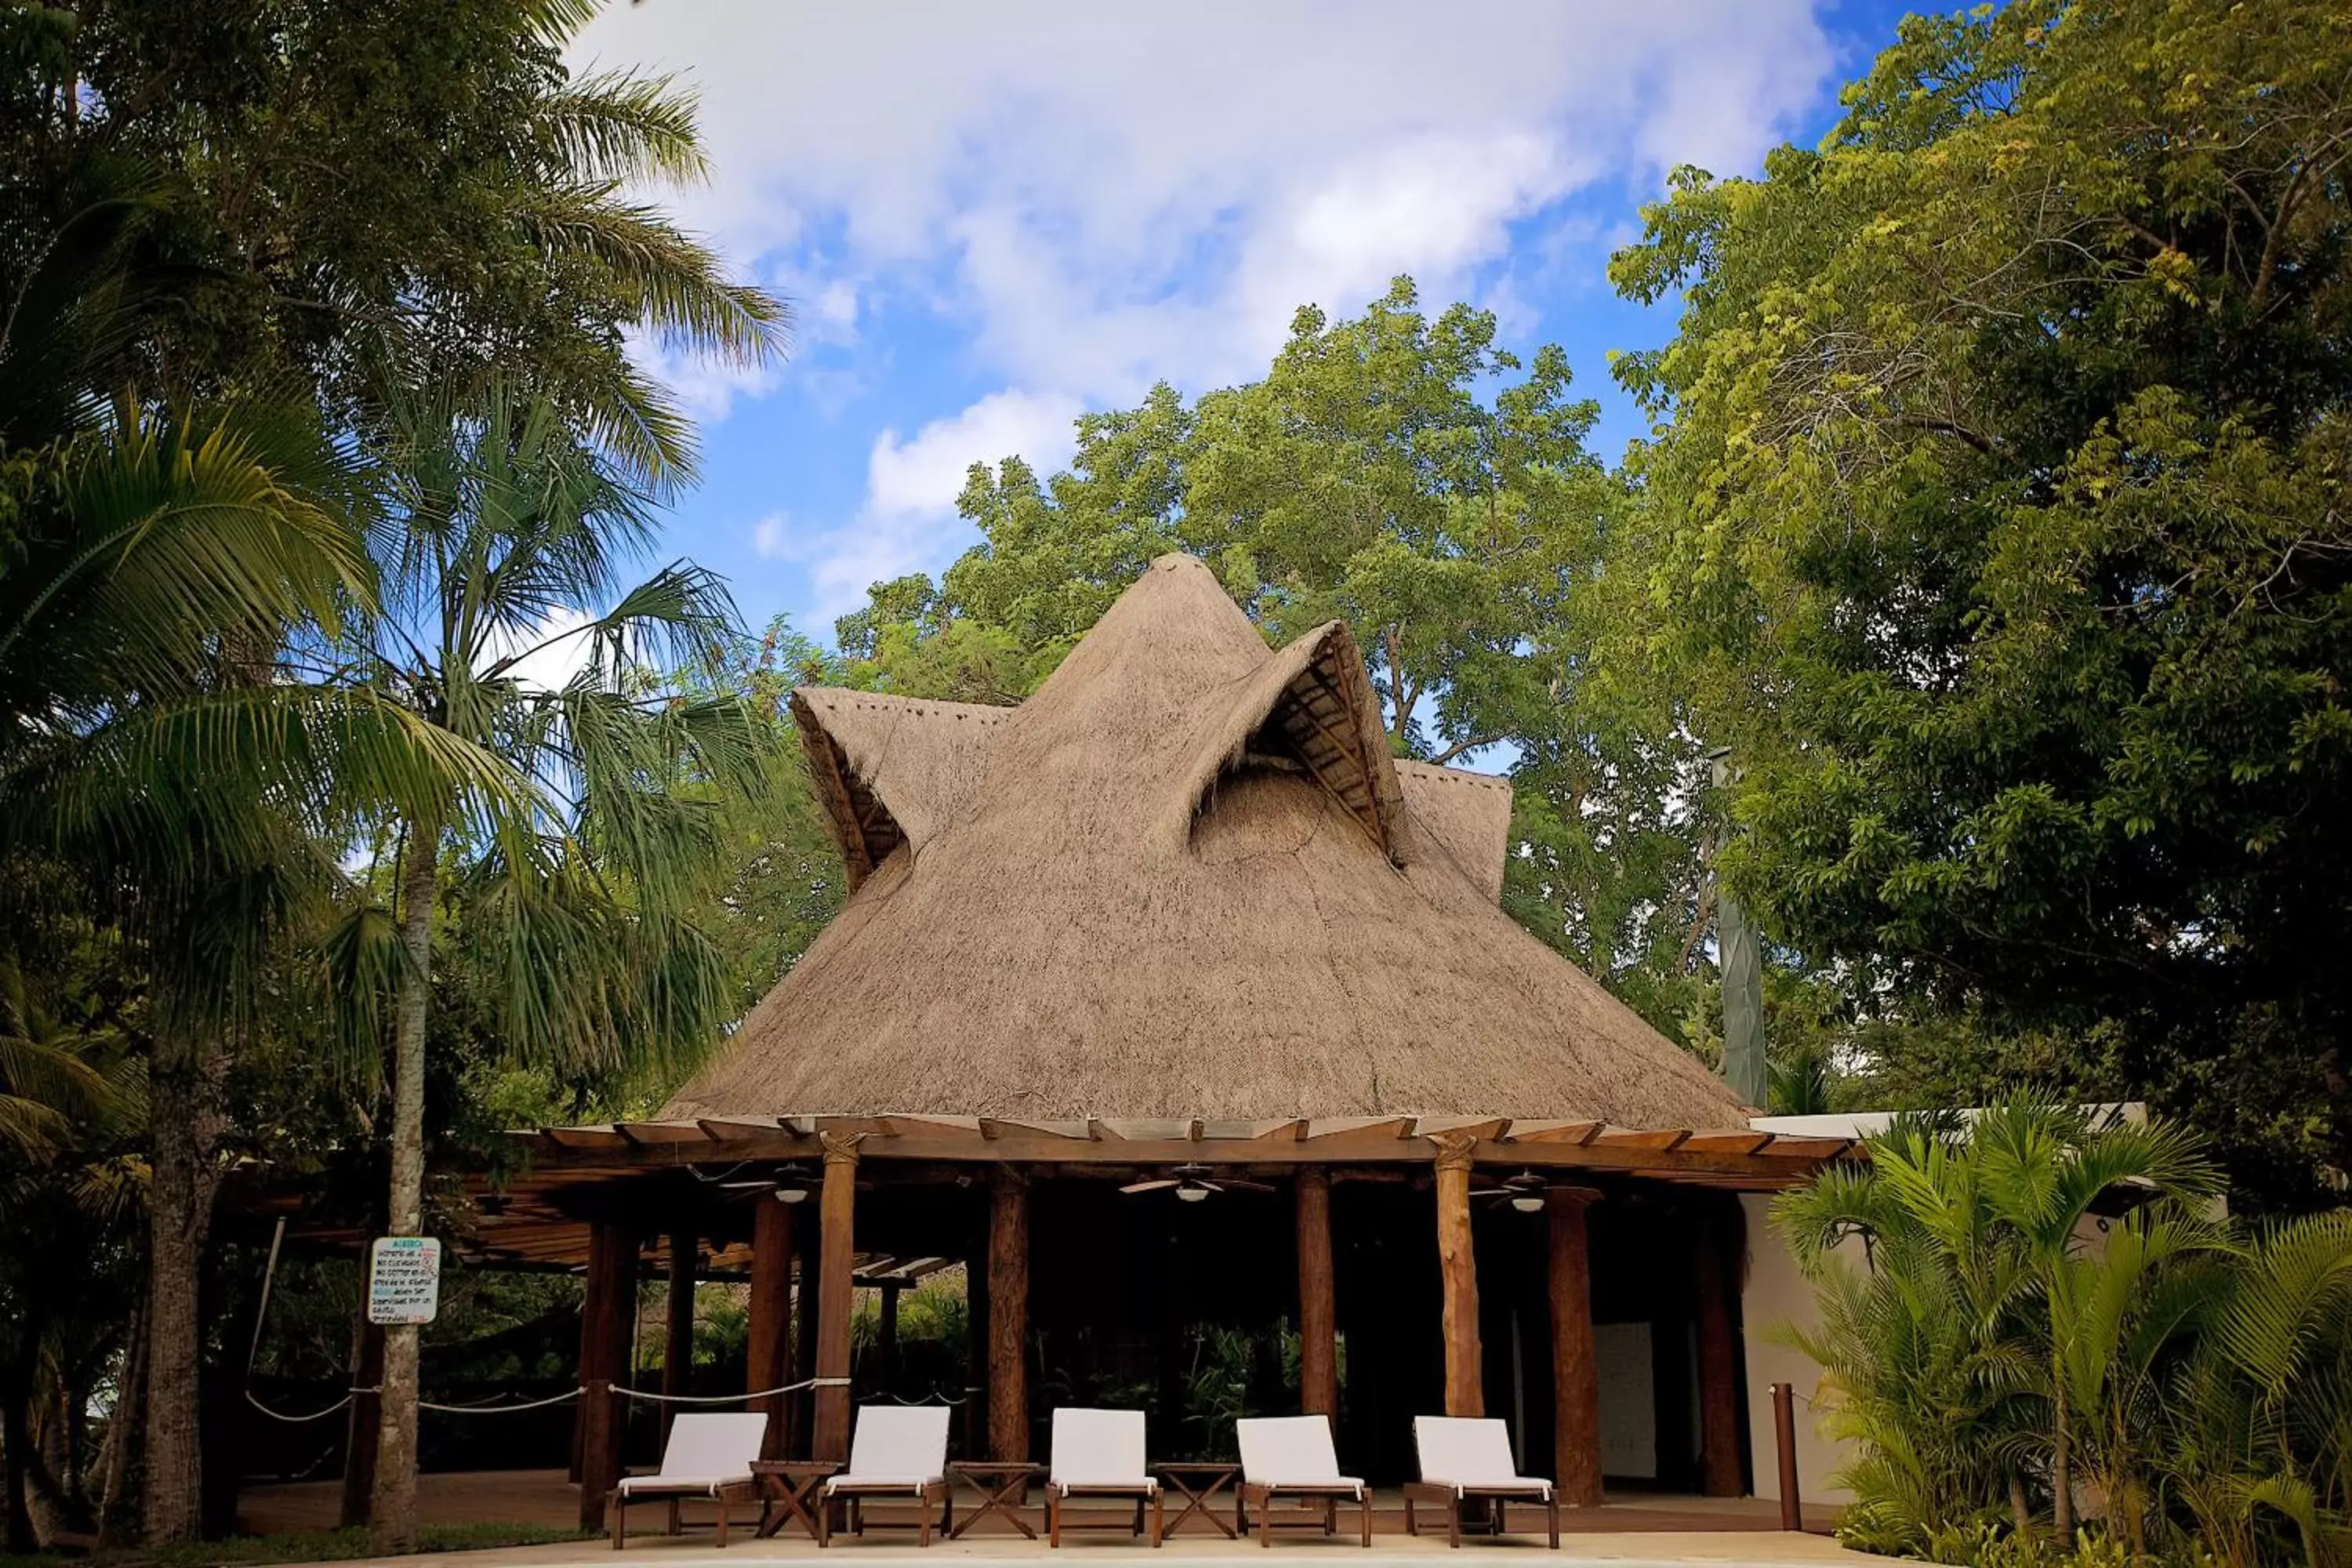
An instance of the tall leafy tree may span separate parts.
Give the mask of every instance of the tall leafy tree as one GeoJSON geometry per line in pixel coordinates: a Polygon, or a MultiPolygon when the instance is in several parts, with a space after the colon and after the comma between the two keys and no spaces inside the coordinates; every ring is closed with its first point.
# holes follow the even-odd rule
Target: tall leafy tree
{"type": "Polygon", "coordinates": [[[2054,1029],[2093,1043],[2052,1087],[2155,1099],[2213,1130],[2244,1197],[2306,1203],[2352,1163],[2346,968],[2310,961],[2314,943],[2352,919],[2352,842],[2337,802],[2352,782],[2352,723],[2342,691],[2352,652],[2352,528],[2343,505],[2352,384],[2352,242],[2344,159],[2352,144],[2352,26],[2338,5],[2034,0],[1942,19],[1914,18],[1848,97],[1846,117],[1818,151],[1780,150],[1757,181],[1682,173],[1612,273],[1636,300],[1684,299],[1681,331],[1666,348],[1621,361],[1622,376],[1669,426],[1637,458],[1648,521],[1629,559],[1655,608],[1641,656],[1685,671],[1704,735],[1740,752],[1727,868],[1776,939],[1855,978],[1859,995],[1981,1020],[1997,1034],[2054,1029]]]}
{"type": "Polygon", "coordinates": [[[1401,279],[1355,318],[1303,308],[1265,378],[1187,400],[1162,385],[1134,408],[1083,416],[1071,469],[1045,480],[1017,458],[973,468],[960,505],[984,539],[940,576],[883,583],[836,630],[856,678],[917,695],[1008,703],[1032,690],[1154,555],[1181,548],[1205,558],[1271,639],[1286,640],[1328,618],[1347,618],[1363,640],[1391,744],[1399,754],[1447,763],[1511,758],[1519,806],[1506,903],[1530,929],[1613,984],[1665,1028],[1679,1029],[1692,1001],[1682,974],[1697,957],[1699,899],[1693,791],[1702,771],[1674,690],[1631,662],[1600,658],[1640,580],[1601,570],[1633,521],[1635,499],[1585,447],[1596,408],[1570,395],[1569,365],[1555,345],[1522,360],[1499,345],[1494,315],[1459,305],[1426,315],[1410,279],[1401,279]]]}

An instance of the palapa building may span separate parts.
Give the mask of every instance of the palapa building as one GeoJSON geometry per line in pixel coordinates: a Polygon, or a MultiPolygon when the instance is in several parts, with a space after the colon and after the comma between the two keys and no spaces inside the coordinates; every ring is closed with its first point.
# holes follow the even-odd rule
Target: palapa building
{"type": "MultiPolygon", "coordinates": [[[[967,1458],[1029,1458],[1054,1403],[1152,1403],[1155,1444],[1171,1445],[1192,1326],[1294,1326],[1298,1406],[1334,1415],[1342,1460],[1379,1482],[1407,1473],[1414,1413],[1505,1415],[1528,1472],[1559,1476],[1566,1501],[1598,1502],[1603,1470],[1678,1489],[1741,1493],[1749,1462],[1738,1293],[1747,1238],[1738,1194],[1787,1186],[1848,1145],[1758,1131],[1721,1082],[1500,910],[1512,797],[1504,780],[1392,759],[1356,642],[1336,622],[1274,651],[1203,564],[1180,554],[1156,561],[1028,702],[1004,710],[812,688],[792,704],[852,889],[839,917],[655,1121],[533,1132],[532,1165],[469,1245],[488,1261],[588,1258],[583,1373],[593,1387],[619,1374],[638,1270],[749,1269],[751,1390],[814,1377],[813,1401],[775,1400],[780,1451],[845,1455],[854,1403],[896,1392],[850,1384],[853,1289],[898,1287],[955,1262],[969,1268],[972,1348],[967,1458]]],[[[619,1455],[608,1399],[583,1400],[583,1511],[597,1513],[619,1455]]]]}

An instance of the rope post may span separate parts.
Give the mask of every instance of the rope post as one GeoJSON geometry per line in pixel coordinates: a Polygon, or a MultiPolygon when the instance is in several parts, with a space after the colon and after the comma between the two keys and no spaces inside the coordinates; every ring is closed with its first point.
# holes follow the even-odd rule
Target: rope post
{"type": "Polygon", "coordinates": [[[1769,1385],[1774,1412],[1781,1526],[1784,1531],[1801,1531],[1804,1529],[1797,1455],[1793,1386],[1787,1383],[1776,1383],[1769,1385]]]}

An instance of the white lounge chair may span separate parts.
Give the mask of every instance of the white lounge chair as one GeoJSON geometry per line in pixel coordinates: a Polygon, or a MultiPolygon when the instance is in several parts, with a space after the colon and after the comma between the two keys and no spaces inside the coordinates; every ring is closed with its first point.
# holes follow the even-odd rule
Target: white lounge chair
{"type": "Polygon", "coordinates": [[[614,1549],[622,1549],[627,1503],[659,1499],[669,1502],[668,1533],[680,1532],[679,1502],[690,1499],[707,1499],[716,1503],[715,1542],[722,1549],[728,1540],[728,1507],[730,1500],[750,1500],[754,1494],[751,1463],[760,1457],[769,1419],[766,1413],[682,1413],[675,1417],[657,1473],[622,1478],[608,1500],[614,1549]]]}
{"type": "Polygon", "coordinates": [[[1370,1501],[1369,1489],[1360,1479],[1339,1475],[1328,1416],[1318,1415],[1294,1417],[1242,1418],[1236,1424],[1244,1479],[1241,1490],[1244,1527],[1251,1509],[1256,1510],[1261,1546],[1270,1545],[1271,1503],[1277,1496],[1319,1504],[1325,1534],[1336,1533],[1338,1502],[1351,1499],[1359,1507],[1361,1545],[1370,1547],[1370,1501]]]}
{"type": "Polygon", "coordinates": [[[851,1507],[853,1530],[863,1530],[858,1507],[866,1498],[908,1498],[918,1504],[919,1546],[929,1544],[934,1504],[941,1508],[940,1528],[945,1531],[952,1523],[952,1497],[944,1469],[950,1412],[947,1406],[864,1405],[858,1409],[847,1471],[825,1481],[817,1511],[820,1546],[829,1545],[831,1502],[845,1501],[851,1507]]]}
{"type": "Polygon", "coordinates": [[[1150,1474],[1146,1456],[1146,1415],[1140,1410],[1057,1408],[1054,1411],[1047,1497],[1049,1545],[1060,1546],[1065,1499],[1074,1496],[1129,1497],[1134,1500],[1133,1533],[1143,1533],[1146,1505],[1150,1507],[1150,1542],[1155,1549],[1161,1544],[1164,1504],[1158,1481],[1150,1474]]]}
{"type": "Polygon", "coordinates": [[[1414,1429],[1422,1479],[1404,1488],[1408,1534],[1418,1534],[1415,1503],[1436,1503],[1445,1508],[1450,1547],[1460,1547],[1463,1503],[1476,1499],[1492,1504],[1492,1533],[1504,1533],[1507,1502],[1538,1502],[1548,1509],[1550,1547],[1559,1545],[1559,1513],[1557,1495],[1551,1481],[1517,1475],[1505,1423],[1499,1419],[1430,1416],[1416,1416],[1414,1429]]]}

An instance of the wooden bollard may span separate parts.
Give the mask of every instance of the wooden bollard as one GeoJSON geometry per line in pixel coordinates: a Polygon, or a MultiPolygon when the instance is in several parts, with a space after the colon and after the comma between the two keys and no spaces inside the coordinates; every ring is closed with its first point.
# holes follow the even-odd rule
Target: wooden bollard
{"type": "Polygon", "coordinates": [[[1777,1382],[1770,1385],[1774,1412],[1781,1526],[1784,1531],[1801,1531],[1804,1529],[1796,1447],[1795,1399],[1792,1384],[1777,1382]]]}

